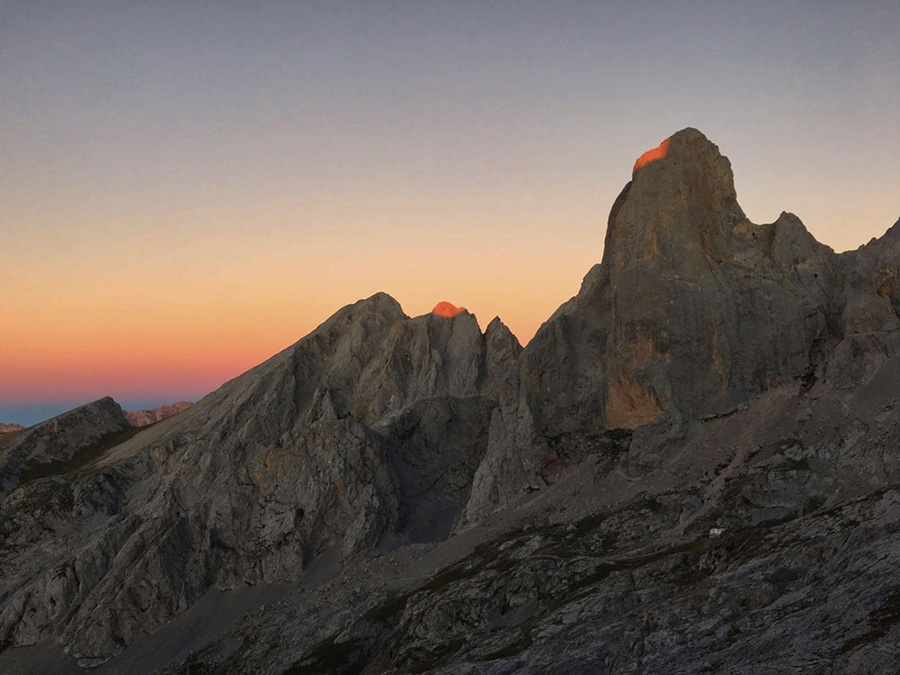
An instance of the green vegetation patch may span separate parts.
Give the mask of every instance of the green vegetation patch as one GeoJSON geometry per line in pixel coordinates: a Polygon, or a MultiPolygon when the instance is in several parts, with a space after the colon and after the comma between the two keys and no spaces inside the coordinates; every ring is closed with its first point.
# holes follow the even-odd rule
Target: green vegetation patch
{"type": "Polygon", "coordinates": [[[8,432],[0,434],[0,451],[1,451],[9,447],[23,435],[28,429],[24,429],[19,431],[8,432]]]}
{"type": "Polygon", "coordinates": [[[32,481],[51,476],[69,474],[85,471],[111,449],[129,440],[152,425],[142,427],[129,427],[106,434],[87,446],[77,451],[71,459],[28,464],[19,475],[19,485],[32,481]]]}
{"type": "Polygon", "coordinates": [[[358,675],[365,667],[370,646],[366,643],[355,640],[337,643],[334,638],[329,638],[320,643],[305,657],[291,666],[283,675],[327,675],[331,674],[350,675],[358,675]]]}

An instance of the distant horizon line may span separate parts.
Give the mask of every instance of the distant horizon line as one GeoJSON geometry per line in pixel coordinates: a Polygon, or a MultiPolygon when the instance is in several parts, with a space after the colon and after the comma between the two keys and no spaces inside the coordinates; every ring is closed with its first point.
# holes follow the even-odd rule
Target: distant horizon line
{"type": "Polygon", "coordinates": [[[86,399],[71,399],[19,404],[8,404],[0,402],[0,424],[18,424],[27,428],[46,421],[75,409],[102,399],[108,396],[114,400],[127,412],[137,412],[143,410],[151,410],[160,406],[186,402],[194,404],[216,389],[197,397],[159,397],[119,399],[111,395],[107,395],[86,399]]]}
{"type": "MultiPolygon", "coordinates": [[[[0,424],[18,424],[27,428],[49,420],[55,417],[108,396],[117,402],[123,409],[132,412],[182,402],[196,403],[232,379],[247,371],[242,371],[205,392],[174,396],[161,395],[130,396],[119,398],[110,393],[97,396],[74,397],[33,401],[0,401],[0,424]]],[[[312,333],[341,309],[383,293],[396,301],[405,315],[412,319],[435,313],[443,305],[451,305],[446,301],[441,301],[429,312],[414,316],[406,313],[399,301],[387,291],[379,290],[365,297],[343,304],[322,322],[284,348],[288,348],[312,333]]],[[[541,322],[534,334],[524,343],[498,314],[496,316],[524,347],[531,341],[546,321],[541,322]]],[[[900,217],[880,235],[858,245],[857,249],[882,238],[894,227],[900,225],[900,217]]],[[[462,307],[457,308],[453,308],[471,314],[478,323],[480,330],[484,331],[476,315],[462,307]]],[[[822,244],[809,229],[798,216],[799,220],[814,239],[822,244]]],[[[252,366],[248,370],[276,355],[279,350],[252,366]]],[[[838,252],[831,248],[837,256],[856,249],[838,252]]],[[[755,223],[751,223],[758,226],[767,223],[755,223]]]]}

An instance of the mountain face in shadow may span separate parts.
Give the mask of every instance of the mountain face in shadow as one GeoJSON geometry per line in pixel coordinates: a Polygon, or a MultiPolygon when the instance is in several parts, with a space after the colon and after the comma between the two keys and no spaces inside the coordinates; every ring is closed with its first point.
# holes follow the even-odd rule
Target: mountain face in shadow
{"type": "Polygon", "coordinates": [[[383,292],[343,308],[305,338],[175,416],[136,430],[110,398],[0,440],[0,671],[33,672],[392,673],[801,672],[824,659],[838,672],[881,672],[900,614],[894,571],[900,560],[900,536],[894,524],[900,509],[900,221],[880,239],[840,256],[814,240],[797,217],[785,212],[773,224],[751,224],[738,205],[730,163],[700,131],[685,128],[640,158],[609,215],[604,253],[576,296],[559,308],[524,349],[498,318],[482,332],[473,314],[446,303],[415,319],[383,292]]]}

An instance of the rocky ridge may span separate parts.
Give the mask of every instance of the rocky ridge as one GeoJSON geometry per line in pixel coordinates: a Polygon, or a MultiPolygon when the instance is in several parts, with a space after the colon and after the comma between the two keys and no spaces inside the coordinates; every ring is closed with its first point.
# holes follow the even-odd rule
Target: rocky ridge
{"type": "Polygon", "coordinates": [[[432,315],[409,319],[393,299],[381,293],[342,310],[299,343],[229,383],[183,413],[156,424],[112,449],[84,471],[69,471],[24,483],[0,507],[0,522],[6,551],[20,551],[40,547],[61,563],[22,565],[16,556],[0,561],[9,596],[0,614],[0,630],[7,642],[30,643],[63,632],[83,664],[101,662],[145,631],[178,615],[213,587],[229,588],[248,583],[279,583],[296,578],[312,559],[328,551],[342,558],[377,545],[391,545],[446,537],[468,494],[471,477],[483,453],[493,403],[516,368],[520,346],[502,322],[494,321],[482,335],[474,316],[465,312],[450,320],[432,315]],[[50,528],[46,511],[49,494],[64,495],[69,509],[52,512],[50,528]]]}
{"type": "Polygon", "coordinates": [[[113,440],[121,440],[115,435],[130,427],[121,408],[111,397],[106,397],[63,414],[24,430],[13,438],[0,456],[0,498],[4,498],[20,484],[51,473],[61,473],[71,469],[88,460],[101,449],[103,444],[113,440]]]}
{"type": "Polygon", "coordinates": [[[0,433],[9,433],[21,431],[26,428],[20,424],[12,423],[10,424],[0,424],[0,433]]]}
{"type": "MultiPolygon", "coordinates": [[[[28,673],[28,645],[64,645],[69,655],[41,665],[47,672],[220,672],[301,673],[890,672],[900,617],[892,570],[899,561],[900,445],[900,221],[880,239],[840,256],[814,240],[796,216],[784,213],[772,224],[751,224],[738,205],[730,163],[699,131],[686,128],[643,157],[609,214],[605,251],[577,294],[550,318],[524,350],[497,318],[482,332],[470,312],[411,318],[385,293],[346,307],[298,343],[224,386],[181,414],[114,441],[80,463],[67,435],[53,452],[0,449],[5,497],[0,505],[0,637],[7,646],[0,667],[28,673]],[[205,637],[184,638],[179,624],[210,627],[205,637]],[[23,458],[45,467],[32,477],[23,458]]],[[[118,419],[108,402],[92,404],[95,413],[118,419]]]]}
{"type": "Polygon", "coordinates": [[[191,402],[182,401],[171,404],[164,405],[151,409],[135,411],[125,411],[125,417],[130,425],[136,427],[143,427],[166,419],[187,409],[193,405],[191,402]]]}

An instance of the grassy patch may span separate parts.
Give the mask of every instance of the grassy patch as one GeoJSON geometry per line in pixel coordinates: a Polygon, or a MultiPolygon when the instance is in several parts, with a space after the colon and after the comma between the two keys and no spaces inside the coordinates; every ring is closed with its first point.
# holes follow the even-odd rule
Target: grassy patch
{"type": "Polygon", "coordinates": [[[774,468],[777,470],[786,471],[809,471],[810,469],[808,458],[804,457],[799,459],[789,458],[784,458],[784,461],[774,468]]]}
{"type": "Polygon", "coordinates": [[[823,508],[827,500],[825,496],[821,495],[815,495],[808,498],[805,503],[802,511],[807,514],[817,511],[822,508],[823,508]]]}
{"type": "Polygon", "coordinates": [[[375,623],[384,622],[393,622],[404,609],[409,598],[414,593],[410,592],[397,595],[389,598],[384,602],[370,609],[362,615],[361,620],[375,623]]]}
{"type": "Polygon", "coordinates": [[[533,639],[529,633],[525,633],[517,639],[512,641],[503,647],[476,659],[477,661],[484,662],[497,660],[514,657],[529,648],[533,645],[533,639]]]}
{"type": "Polygon", "coordinates": [[[283,675],[357,675],[361,673],[366,664],[370,645],[355,640],[339,643],[332,637],[323,641],[313,648],[309,655],[292,665],[283,675]]]}
{"type": "Polygon", "coordinates": [[[0,433],[0,451],[1,451],[9,447],[24,434],[26,430],[17,431],[4,433],[0,433]]]}
{"type": "Polygon", "coordinates": [[[449,657],[460,651],[465,645],[466,641],[462,638],[457,638],[441,645],[435,650],[428,653],[426,658],[416,660],[409,668],[408,673],[423,673],[437,668],[445,664],[449,657]]]}
{"type": "Polygon", "coordinates": [[[182,664],[178,671],[179,675],[216,675],[223,670],[222,669],[213,665],[206,664],[196,659],[196,657],[192,656],[182,664]]]}
{"type": "Polygon", "coordinates": [[[149,426],[143,427],[129,427],[106,434],[87,446],[77,451],[74,456],[66,460],[59,460],[46,462],[28,464],[19,475],[19,484],[55,475],[68,474],[86,470],[109,450],[131,439],[149,426]]]}

